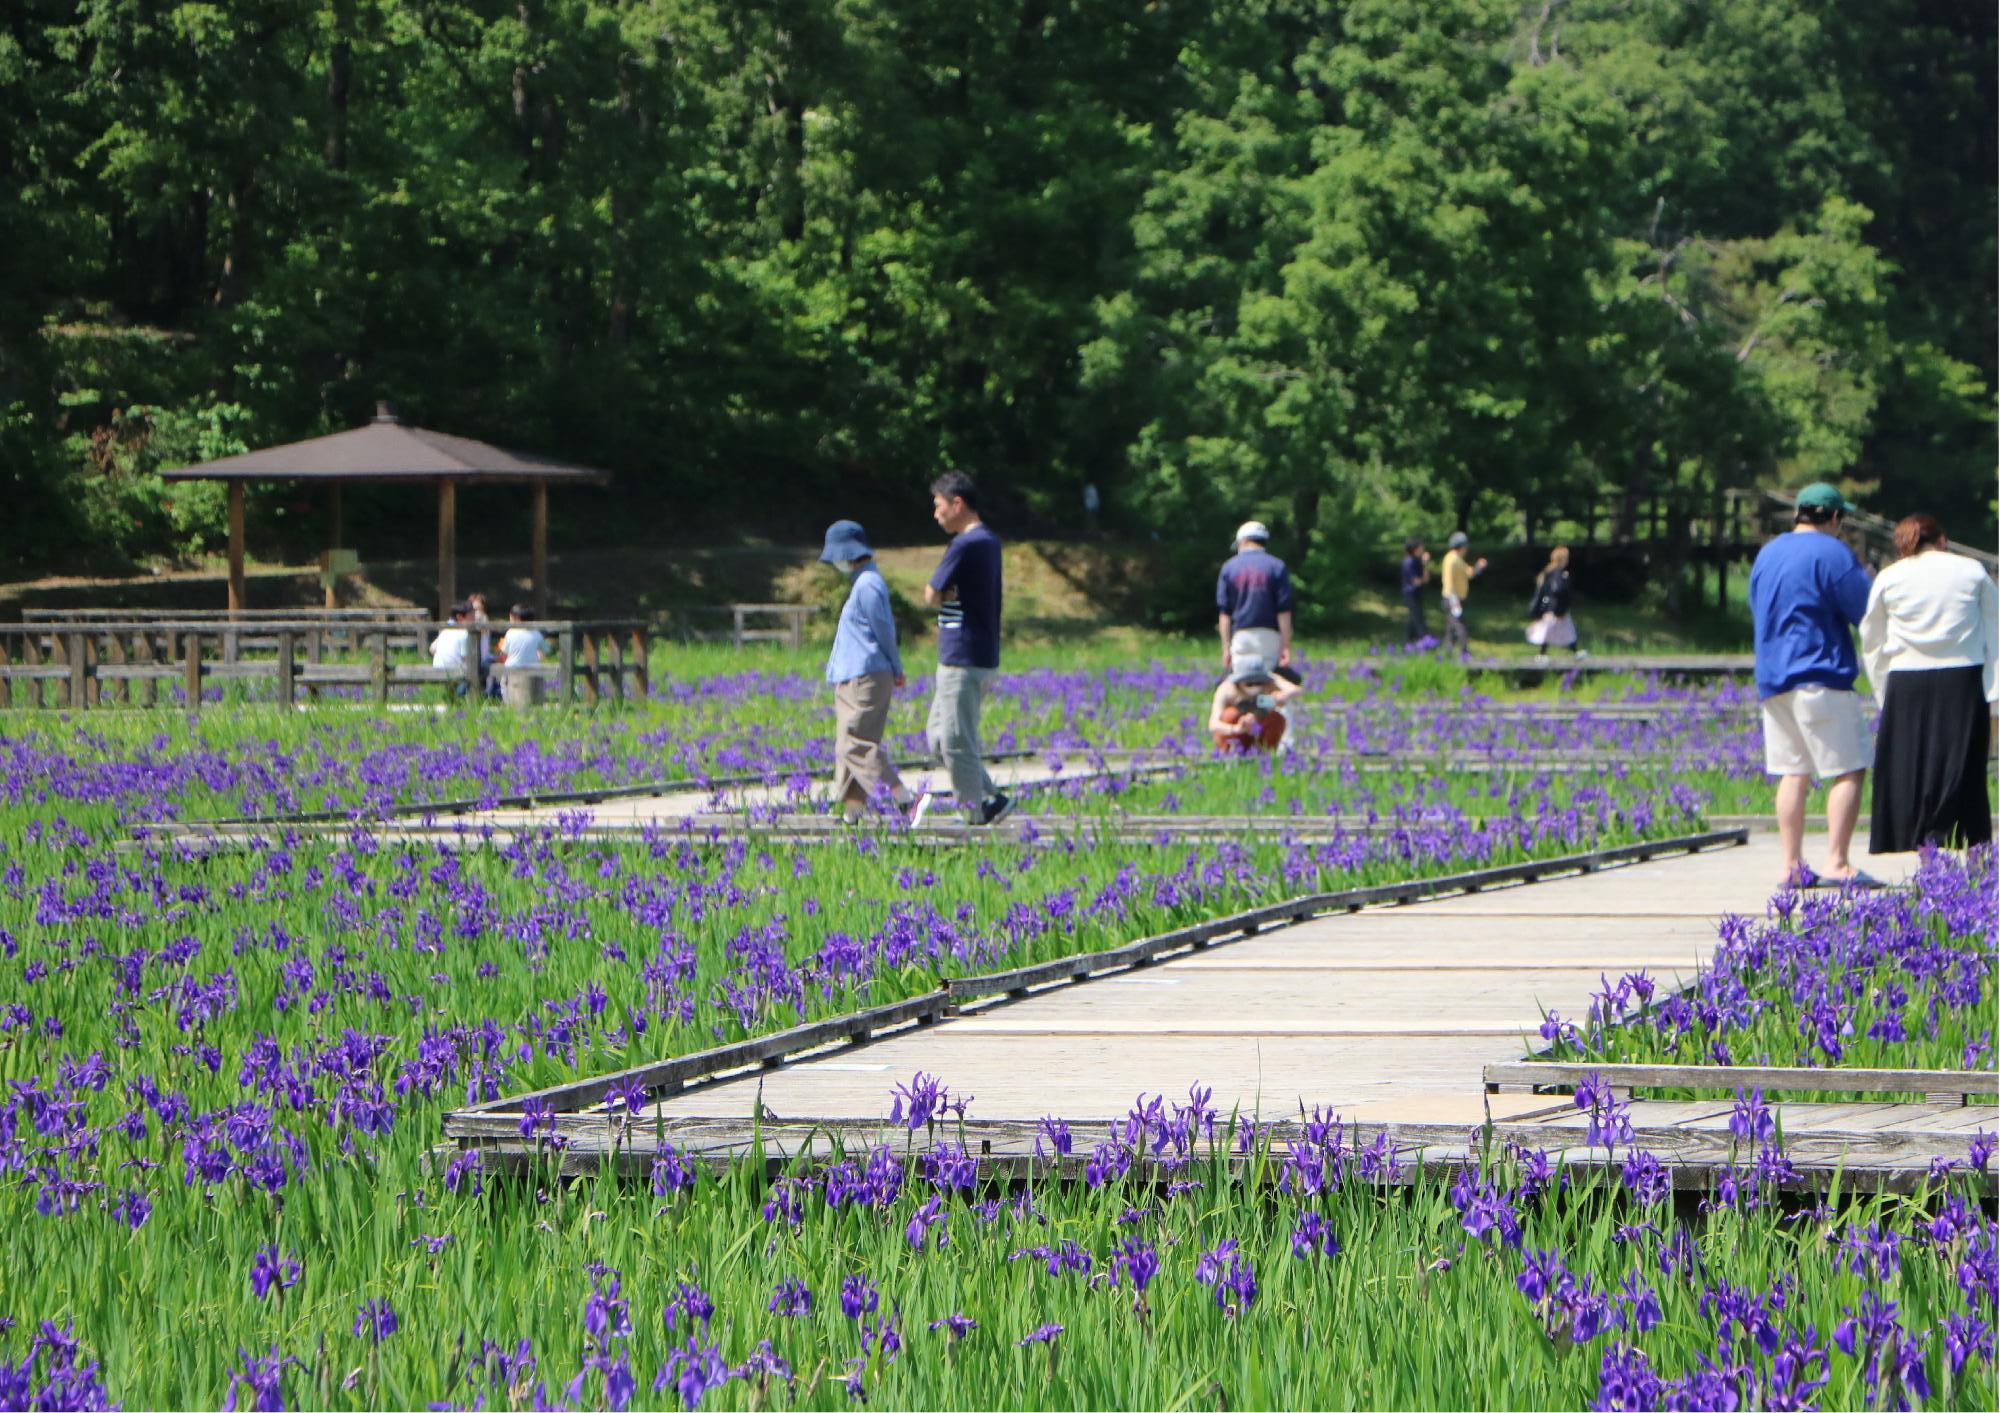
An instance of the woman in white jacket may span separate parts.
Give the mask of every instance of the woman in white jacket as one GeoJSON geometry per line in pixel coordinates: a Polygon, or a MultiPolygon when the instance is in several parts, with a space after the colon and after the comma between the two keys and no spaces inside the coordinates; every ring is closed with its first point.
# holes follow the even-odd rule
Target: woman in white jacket
{"type": "Polygon", "coordinates": [[[1876,576],[1860,629],[1868,676],[1883,710],[1875,754],[1875,778],[1869,852],[1903,852],[1927,843],[1958,848],[1992,839],[1987,759],[1995,697],[1995,665],[2000,653],[2000,599],[1993,580],[1978,562],[1946,550],[1944,532],[1935,517],[1919,513],[1903,519],[1894,530],[1899,559],[1876,576]]]}

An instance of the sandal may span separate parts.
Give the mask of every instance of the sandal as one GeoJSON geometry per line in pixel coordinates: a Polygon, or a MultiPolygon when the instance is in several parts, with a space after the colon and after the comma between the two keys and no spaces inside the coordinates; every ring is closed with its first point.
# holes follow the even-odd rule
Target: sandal
{"type": "Polygon", "coordinates": [[[1810,881],[1799,886],[1806,888],[1822,890],[1840,890],[1851,889],[1862,891],[1886,889],[1889,885],[1862,870],[1858,870],[1845,879],[1813,874],[1810,881]]]}

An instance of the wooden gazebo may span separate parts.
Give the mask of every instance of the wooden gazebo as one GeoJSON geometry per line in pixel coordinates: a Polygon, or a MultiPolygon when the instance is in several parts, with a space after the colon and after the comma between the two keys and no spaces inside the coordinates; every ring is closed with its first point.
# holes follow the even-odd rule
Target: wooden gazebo
{"type": "Polygon", "coordinates": [[[419,428],[406,423],[392,404],[383,402],[370,423],[351,430],[161,472],[164,480],[215,480],[228,485],[229,543],[228,609],[233,613],[245,609],[244,490],[251,481],[326,486],[329,498],[329,551],[340,551],[343,534],[342,490],[347,484],[430,482],[436,486],[438,522],[438,610],[443,619],[456,597],[456,498],[461,483],[525,483],[532,487],[531,570],[532,596],[537,617],[548,616],[547,493],[550,482],[603,484],[610,479],[607,472],[498,448],[478,441],[419,428]]]}

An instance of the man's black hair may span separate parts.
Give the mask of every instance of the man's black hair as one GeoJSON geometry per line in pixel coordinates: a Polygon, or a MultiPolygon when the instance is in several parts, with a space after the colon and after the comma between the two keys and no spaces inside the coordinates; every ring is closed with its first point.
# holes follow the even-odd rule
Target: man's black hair
{"type": "Polygon", "coordinates": [[[1421,537],[1417,536],[1411,536],[1406,538],[1404,545],[1406,553],[1413,553],[1422,546],[1423,541],[1421,537]]]}
{"type": "Polygon", "coordinates": [[[1795,523],[1815,525],[1824,525],[1834,520],[1842,513],[1838,509],[1830,507],[1798,505],[1795,514],[1795,523]]]}
{"type": "Polygon", "coordinates": [[[948,499],[962,499],[968,508],[976,511],[978,507],[976,485],[970,476],[961,471],[949,471],[937,477],[930,486],[931,494],[948,499]]]}
{"type": "Polygon", "coordinates": [[[517,617],[525,620],[532,619],[534,615],[529,606],[521,603],[511,605],[510,616],[517,617]]]}

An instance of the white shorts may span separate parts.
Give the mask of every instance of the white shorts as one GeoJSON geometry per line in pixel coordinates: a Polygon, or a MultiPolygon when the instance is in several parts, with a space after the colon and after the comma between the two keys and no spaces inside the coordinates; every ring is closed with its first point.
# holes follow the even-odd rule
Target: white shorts
{"type": "Polygon", "coordinates": [[[1766,773],[1778,776],[1815,776],[1823,781],[1866,769],[1872,762],[1873,751],[1868,710],[1861,696],[1855,692],[1810,683],[1763,701],[1762,710],[1766,773]]]}
{"type": "Polygon", "coordinates": [[[1230,651],[1232,661],[1248,655],[1254,655],[1262,658],[1267,669],[1275,669],[1279,664],[1281,637],[1277,629],[1247,628],[1234,631],[1231,638],[1230,651]]]}

